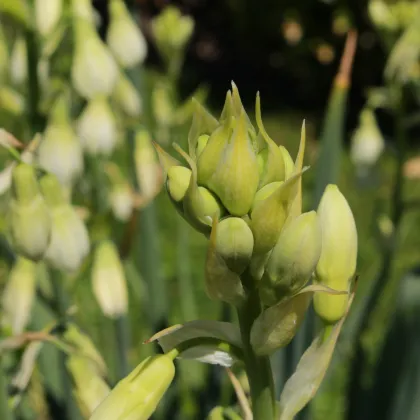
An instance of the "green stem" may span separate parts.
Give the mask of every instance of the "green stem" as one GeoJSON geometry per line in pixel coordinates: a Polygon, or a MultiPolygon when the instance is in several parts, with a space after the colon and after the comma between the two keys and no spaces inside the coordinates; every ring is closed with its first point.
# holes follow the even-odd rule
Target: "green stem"
{"type": "Polygon", "coordinates": [[[128,317],[124,315],[114,320],[115,335],[117,348],[117,380],[124,378],[129,372],[128,353],[130,346],[130,337],[128,317]]]}
{"type": "Polygon", "coordinates": [[[9,402],[7,386],[7,378],[3,368],[2,358],[0,356],[0,418],[3,420],[12,420],[13,416],[12,412],[9,406],[9,402]]]}
{"type": "Polygon", "coordinates": [[[251,393],[253,417],[257,420],[273,420],[275,417],[275,406],[274,385],[269,356],[257,356],[252,347],[250,340],[250,335],[252,326],[255,320],[261,314],[261,304],[258,294],[256,290],[251,290],[246,301],[242,306],[238,308],[238,317],[243,347],[245,367],[249,382],[251,393]]]}

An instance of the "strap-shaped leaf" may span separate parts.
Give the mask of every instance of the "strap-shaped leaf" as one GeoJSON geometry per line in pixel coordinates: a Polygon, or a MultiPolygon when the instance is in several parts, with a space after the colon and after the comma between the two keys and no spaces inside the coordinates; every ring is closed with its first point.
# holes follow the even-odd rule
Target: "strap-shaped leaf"
{"type": "Polygon", "coordinates": [[[175,348],[179,350],[179,358],[196,360],[204,363],[215,364],[227,367],[231,366],[242,357],[242,353],[240,335],[238,328],[231,323],[206,320],[197,320],[182,324],[175,325],[159,332],[145,342],[148,343],[153,342],[157,340],[165,354],[175,348]]]}
{"type": "MultiPolygon", "coordinates": [[[[326,339],[324,330],[317,336],[310,346],[305,352],[300,360],[295,372],[287,381],[280,397],[280,415],[279,420],[292,420],[305,406],[315,395],[324,377],[328,367],[341,329],[346,317],[343,317],[332,329],[329,335],[326,339]]],[[[347,308],[347,314],[354,298],[354,293],[351,294],[347,308]]]]}

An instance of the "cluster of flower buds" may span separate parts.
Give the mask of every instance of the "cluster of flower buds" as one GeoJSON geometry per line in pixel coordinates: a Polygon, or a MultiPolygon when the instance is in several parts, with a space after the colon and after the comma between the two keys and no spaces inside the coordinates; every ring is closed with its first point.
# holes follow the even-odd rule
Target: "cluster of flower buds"
{"type": "MultiPolygon", "coordinates": [[[[326,189],[318,211],[302,213],[302,196],[301,177],[306,168],[302,168],[305,143],[305,131],[303,126],[300,148],[295,163],[284,146],[279,146],[269,137],[262,123],[259,95],[257,95],[256,110],[257,130],[252,124],[242,104],[237,87],[232,83],[232,90],[227,93],[225,105],[218,121],[198,104],[194,116],[188,139],[189,153],[185,153],[177,144],[173,146],[187,163],[183,165],[157,146],[161,162],[167,174],[166,187],[170,198],[176,209],[190,225],[211,239],[205,269],[207,290],[210,297],[238,305],[246,298],[249,289],[257,288],[264,306],[270,307],[289,297],[296,295],[310,280],[336,290],[348,291],[355,272],[357,248],[357,235],[353,216],[347,202],[335,185],[326,189]]],[[[317,300],[316,309],[325,321],[334,322],[344,315],[347,295],[340,296],[320,292],[322,299],[317,300]]]]}
{"type": "Polygon", "coordinates": [[[12,242],[17,252],[30,260],[37,261],[45,258],[52,267],[70,272],[78,269],[89,252],[90,246],[87,230],[79,216],[66,198],[65,193],[57,177],[52,174],[44,174],[38,182],[35,168],[29,164],[21,163],[14,168],[12,174],[12,197],[10,203],[10,230],[12,242]]]}

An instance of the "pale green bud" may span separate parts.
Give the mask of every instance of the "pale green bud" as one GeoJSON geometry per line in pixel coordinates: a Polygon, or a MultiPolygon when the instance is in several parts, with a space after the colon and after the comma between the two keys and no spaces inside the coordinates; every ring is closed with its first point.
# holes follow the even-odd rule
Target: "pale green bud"
{"type": "Polygon", "coordinates": [[[25,329],[30,319],[32,308],[36,293],[36,265],[31,261],[19,256],[16,262],[10,272],[8,281],[4,289],[2,297],[2,302],[3,316],[6,324],[10,325],[13,335],[21,334],[25,329]]]}
{"type": "Polygon", "coordinates": [[[131,187],[128,182],[121,182],[113,185],[111,189],[109,199],[112,211],[114,215],[118,220],[123,221],[128,221],[132,213],[134,204],[133,201],[133,192],[131,187]]]}
{"type": "Polygon", "coordinates": [[[90,418],[90,420],[146,420],[151,417],[160,401],[174,378],[175,373],[175,369],[173,361],[169,355],[156,355],[147,358],[139,365],[125,378],[120,381],[105,400],[98,407],[90,418]]]}
{"type": "Polygon", "coordinates": [[[117,318],[126,314],[128,309],[128,298],[126,280],[124,270],[116,246],[110,241],[107,240],[100,243],[96,248],[94,254],[94,259],[92,269],[92,284],[93,292],[104,315],[111,318],[117,318]]]}
{"type": "Polygon", "coordinates": [[[71,72],[72,82],[75,89],[81,96],[87,99],[91,99],[98,95],[110,95],[114,88],[118,79],[118,68],[111,54],[104,43],[102,42],[91,23],[83,19],[76,19],[75,24],[75,31],[76,35],[75,44],[75,50],[71,72]]]}
{"type": "MultiPolygon", "coordinates": [[[[230,139],[229,143],[225,144],[222,152],[222,156],[219,157],[217,167],[206,183],[209,189],[215,193],[231,215],[242,216],[248,213],[251,208],[259,183],[258,164],[249,133],[244,110],[236,121],[235,127],[230,139]]],[[[201,156],[205,155],[210,147],[211,137],[207,146],[201,156]]],[[[198,165],[199,169],[201,159],[199,159],[198,165]]]]}
{"type": "Polygon", "coordinates": [[[25,100],[24,96],[17,91],[8,86],[0,86],[0,109],[9,113],[14,116],[18,116],[22,115],[25,110],[25,100]]]}
{"type": "Polygon", "coordinates": [[[321,234],[320,225],[315,211],[304,213],[295,219],[283,229],[265,267],[265,271],[259,286],[261,298],[266,305],[272,305],[276,303],[286,296],[289,296],[295,293],[305,285],[314,271],[320,256],[321,250],[321,234]]]}
{"type": "Polygon", "coordinates": [[[27,78],[27,50],[26,43],[24,37],[19,35],[15,40],[12,48],[10,60],[10,76],[11,80],[14,85],[19,86],[26,82],[27,78]]]}
{"type": "Polygon", "coordinates": [[[80,18],[85,20],[94,25],[96,24],[95,10],[92,4],[92,0],[71,0],[72,12],[74,18],[78,19],[80,18]]]}
{"type": "Polygon", "coordinates": [[[142,109],[142,100],[137,91],[135,87],[129,79],[121,72],[114,90],[112,94],[112,97],[118,107],[120,107],[124,113],[133,118],[140,116],[142,109]]]}
{"type": "Polygon", "coordinates": [[[398,21],[397,17],[393,14],[389,4],[388,4],[383,0],[371,0],[368,5],[368,9],[370,17],[375,25],[382,29],[393,31],[398,30],[398,21]]]}
{"type": "Polygon", "coordinates": [[[255,195],[253,204],[251,208],[251,214],[256,205],[261,202],[267,198],[283,184],[283,181],[279,181],[277,182],[273,182],[269,184],[266,185],[257,191],[256,195],[255,195]]]}
{"type": "Polygon", "coordinates": [[[196,151],[196,157],[199,158],[201,154],[204,150],[208,143],[210,136],[206,134],[205,134],[198,136],[196,151]]]}
{"type": "Polygon", "coordinates": [[[12,175],[12,197],[10,203],[10,219],[11,235],[16,251],[29,259],[37,261],[42,258],[46,250],[50,240],[51,228],[51,221],[48,209],[40,192],[33,167],[27,164],[19,164],[14,169],[12,175]]]}
{"type": "MultiPolygon", "coordinates": [[[[357,230],[352,212],[345,198],[336,185],[329,184],[326,188],[318,208],[318,212],[322,233],[322,252],[316,268],[316,277],[318,282],[336,290],[348,290],[351,280],[355,273],[357,254],[357,230]]],[[[339,320],[345,313],[348,299],[348,295],[335,296],[326,294],[316,294],[314,300],[314,306],[317,313],[324,321],[333,323],[339,320]]]]}
{"type": "Polygon", "coordinates": [[[43,177],[40,182],[41,188],[46,202],[49,207],[52,220],[51,240],[45,255],[47,262],[53,267],[60,270],[72,272],[76,271],[82,264],[90,249],[90,243],[87,230],[83,222],[79,216],[66,200],[60,184],[57,178],[53,174],[48,174],[43,177]]]}
{"type": "Polygon", "coordinates": [[[229,217],[220,221],[217,228],[217,232],[215,242],[215,251],[225,260],[226,264],[231,271],[241,274],[246,269],[250,262],[253,250],[254,241],[251,229],[243,219],[234,217],[229,217]]]}
{"type": "Polygon", "coordinates": [[[180,166],[171,166],[168,171],[166,185],[170,198],[176,203],[181,203],[185,196],[187,192],[190,183],[192,171],[188,168],[180,166]]]}
{"type": "Polygon", "coordinates": [[[285,147],[283,146],[279,146],[280,151],[282,154],[284,162],[285,174],[285,180],[289,179],[292,175],[295,167],[294,163],[289,153],[285,147]]]}
{"type": "Polygon", "coordinates": [[[94,155],[102,155],[109,156],[114,149],[117,141],[117,125],[115,116],[110,106],[109,101],[106,96],[98,95],[90,100],[80,116],[77,125],[77,130],[80,141],[87,153],[94,155]]]}
{"type": "Polygon", "coordinates": [[[120,65],[124,68],[130,68],[143,62],[147,53],[147,45],[144,37],[138,26],[131,16],[123,0],[111,0],[109,4],[110,21],[107,34],[107,42],[112,52],[120,65]]]}
{"type": "Polygon", "coordinates": [[[56,27],[62,15],[63,9],[63,0],[35,0],[34,6],[35,10],[35,17],[36,27],[38,31],[42,36],[46,37],[51,34],[56,27]]]}
{"type": "Polygon", "coordinates": [[[175,112],[174,105],[170,96],[168,88],[162,84],[157,84],[154,88],[152,94],[152,107],[154,115],[158,124],[162,126],[169,126],[171,123],[175,112]]]}
{"type": "Polygon", "coordinates": [[[354,164],[360,166],[371,166],[378,160],[385,146],[383,137],[377,123],[373,110],[367,108],[362,111],[359,118],[359,124],[352,138],[351,149],[351,158],[354,164]]]}

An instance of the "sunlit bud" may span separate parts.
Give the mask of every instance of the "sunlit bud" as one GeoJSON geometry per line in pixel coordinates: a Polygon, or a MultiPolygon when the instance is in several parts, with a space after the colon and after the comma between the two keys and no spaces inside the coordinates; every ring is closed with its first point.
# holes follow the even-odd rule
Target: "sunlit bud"
{"type": "Polygon", "coordinates": [[[175,372],[175,368],[172,358],[168,355],[155,355],[147,358],[141,363],[126,377],[120,381],[107,397],[94,412],[89,420],[146,420],[151,417],[160,401],[174,378],[175,372]]]}
{"type": "MultiPolygon", "coordinates": [[[[6,80],[6,76],[9,71],[9,54],[7,42],[2,26],[0,26],[0,84],[2,84],[6,80]]],[[[0,102],[1,104],[1,100],[0,98],[0,102]]]]}
{"type": "Polygon", "coordinates": [[[19,256],[16,262],[10,271],[9,278],[2,295],[2,305],[4,321],[9,325],[14,335],[21,334],[25,329],[31,316],[32,305],[35,297],[36,289],[36,264],[29,260],[19,256]]]}
{"type": "Polygon", "coordinates": [[[110,95],[114,88],[118,79],[118,68],[115,61],[110,52],[100,38],[92,24],[83,19],[75,19],[75,50],[71,72],[72,81],[74,87],[81,96],[87,99],[91,99],[98,95],[110,95]]]}
{"type": "Polygon", "coordinates": [[[25,100],[24,96],[20,94],[20,93],[9,86],[5,85],[0,86],[0,108],[1,110],[9,113],[14,116],[18,116],[22,115],[25,110],[25,100]]]}
{"type": "Polygon", "coordinates": [[[95,10],[92,4],[92,0],[71,0],[72,12],[73,16],[77,19],[79,18],[83,19],[87,21],[93,25],[95,25],[96,21],[95,10]]]}
{"type": "Polygon", "coordinates": [[[68,115],[68,106],[65,97],[63,96],[58,99],[54,105],[42,140],[37,152],[39,165],[48,171],[56,175],[62,184],[67,186],[71,185],[78,176],[82,173],[84,165],[82,147],[71,125],[68,115]]]}
{"type": "Polygon", "coordinates": [[[142,100],[137,91],[135,87],[129,79],[120,71],[120,74],[114,90],[112,94],[112,97],[116,104],[124,113],[133,118],[137,117],[141,114],[142,110],[142,100]]]}
{"type": "Polygon", "coordinates": [[[116,246],[110,241],[107,240],[100,243],[96,248],[94,252],[94,259],[92,269],[92,282],[93,292],[104,315],[111,318],[117,318],[126,314],[128,306],[128,301],[126,280],[124,270],[116,246]]]}
{"type": "Polygon", "coordinates": [[[244,271],[249,264],[251,259],[253,249],[254,241],[251,229],[243,219],[234,217],[229,217],[219,222],[215,242],[215,251],[225,260],[226,264],[230,270],[240,274],[244,271]]]}
{"type": "Polygon", "coordinates": [[[107,42],[112,52],[121,66],[124,68],[130,68],[143,62],[147,53],[147,45],[144,37],[138,26],[131,16],[123,0],[111,0],[109,4],[110,22],[107,34],[107,42]]]}
{"type": "Polygon", "coordinates": [[[210,136],[206,134],[202,134],[204,135],[199,136],[197,142],[196,153],[196,157],[199,158],[201,154],[207,145],[207,144],[209,140],[210,136]]]}
{"type": "Polygon", "coordinates": [[[369,109],[365,109],[360,113],[359,124],[352,138],[351,149],[351,157],[354,164],[360,166],[371,166],[377,161],[384,148],[384,139],[378,126],[376,120],[373,110],[369,109]]]}
{"type": "Polygon", "coordinates": [[[76,271],[82,264],[90,249],[90,244],[87,230],[82,220],[76,212],[67,201],[64,196],[64,192],[57,178],[51,174],[43,176],[40,182],[41,188],[46,202],[50,210],[52,221],[51,239],[45,256],[48,263],[53,267],[60,270],[72,272],[76,271]]]}
{"type": "MultiPolygon", "coordinates": [[[[329,184],[326,188],[318,208],[318,214],[321,225],[322,235],[322,252],[316,268],[316,276],[318,282],[336,290],[348,290],[351,280],[355,273],[357,254],[357,230],[352,212],[345,198],[336,185],[329,184]]],[[[321,293],[314,296],[314,304],[316,312],[324,321],[332,323],[340,319],[345,313],[348,295],[335,296],[321,293]]]]}
{"type": "Polygon", "coordinates": [[[45,37],[49,35],[55,28],[62,14],[63,8],[63,0],[35,0],[34,6],[35,8],[35,20],[37,29],[40,34],[45,37]]]}
{"type": "Polygon", "coordinates": [[[278,241],[271,254],[266,265],[264,274],[259,285],[261,298],[266,305],[272,305],[276,303],[286,296],[292,295],[304,286],[310,278],[315,269],[321,253],[321,234],[320,225],[316,213],[313,211],[308,213],[304,213],[295,219],[281,231],[278,241]]]}
{"type": "Polygon", "coordinates": [[[389,4],[388,4],[383,0],[371,0],[368,4],[368,9],[370,17],[375,25],[382,29],[393,31],[398,29],[398,21],[395,15],[393,14],[389,4]]]}
{"type": "Polygon", "coordinates": [[[281,231],[288,215],[288,209],[293,201],[296,190],[296,185],[299,181],[302,173],[299,173],[280,185],[274,192],[262,201],[256,202],[251,213],[251,228],[255,239],[254,252],[257,254],[264,254],[272,249],[277,242],[281,231]]]}
{"type": "Polygon", "coordinates": [[[295,165],[289,153],[285,147],[283,146],[279,146],[279,148],[282,154],[284,162],[285,172],[285,180],[289,179],[291,176],[294,170],[295,165]]]}
{"type": "Polygon", "coordinates": [[[51,226],[51,221],[48,209],[40,192],[33,167],[27,164],[19,164],[14,169],[12,175],[12,197],[10,201],[10,218],[11,234],[14,246],[17,252],[29,259],[37,261],[42,258],[46,250],[50,240],[51,226]]]}
{"type": "Polygon", "coordinates": [[[11,80],[14,85],[19,86],[26,82],[27,78],[27,49],[25,40],[23,36],[17,36],[14,42],[11,53],[10,60],[10,76],[11,80]]]}
{"type": "MultiPolygon", "coordinates": [[[[241,282],[240,276],[235,272],[230,270],[225,260],[217,250],[217,242],[223,242],[221,240],[217,241],[218,235],[218,220],[214,217],[210,238],[205,267],[205,282],[207,294],[211,299],[220,300],[235,305],[241,304],[245,297],[245,291],[241,282]]],[[[219,243],[222,251],[229,257],[234,255],[227,255],[226,243],[219,243]]],[[[230,259],[230,263],[238,263],[239,259],[230,259]]],[[[242,248],[242,253],[250,251],[242,248]]],[[[242,264],[232,264],[238,267],[242,264]]],[[[234,242],[229,240],[225,242],[234,242]]]]}
{"type": "Polygon", "coordinates": [[[77,125],[77,131],[82,145],[86,152],[93,155],[101,154],[107,156],[111,154],[115,147],[117,140],[117,125],[115,117],[108,100],[106,96],[98,95],[90,100],[80,116],[77,125]]]}
{"type": "Polygon", "coordinates": [[[134,158],[137,183],[143,198],[150,201],[159,191],[163,184],[163,180],[161,168],[158,161],[155,149],[153,146],[150,133],[146,129],[142,128],[135,132],[134,147],[134,158]]]}
{"type": "Polygon", "coordinates": [[[159,51],[165,59],[169,61],[173,56],[179,54],[190,40],[194,29],[194,23],[193,19],[187,16],[182,16],[179,10],[173,6],[167,6],[152,22],[152,28],[155,41],[159,51]]]}
{"type": "Polygon", "coordinates": [[[91,361],[86,357],[72,355],[67,359],[66,364],[67,368],[73,380],[73,391],[75,398],[82,413],[85,418],[89,418],[102,401],[107,397],[111,390],[110,388],[91,361]]]}

